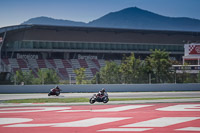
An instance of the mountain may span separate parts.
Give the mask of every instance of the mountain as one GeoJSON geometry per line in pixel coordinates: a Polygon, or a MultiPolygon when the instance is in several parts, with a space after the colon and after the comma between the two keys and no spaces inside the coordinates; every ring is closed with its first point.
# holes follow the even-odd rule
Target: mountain
{"type": "Polygon", "coordinates": [[[23,23],[21,24],[32,24],[47,25],[51,25],[66,26],[84,26],[87,24],[83,22],[77,22],[68,20],[56,19],[51,18],[42,16],[43,17],[40,17],[32,18],[27,21],[26,21],[23,23]]]}
{"type": "Polygon", "coordinates": [[[43,17],[33,18],[23,23],[24,24],[34,24],[53,25],[72,26],[76,26],[97,27],[116,28],[135,29],[156,30],[166,30],[187,31],[200,31],[200,20],[183,17],[168,17],[157,14],[135,7],[130,7],[132,8],[127,8],[116,12],[112,12],[107,14],[106,15],[99,18],[88,23],[78,22],[66,20],[59,20],[46,17],[43,17]]]}
{"type": "Polygon", "coordinates": [[[99,27],[111,27],[116,28],[121,27],[119,28],[138,29],[144,29],[163,30],[171,30],[196,31],[200,31],[200,20],[188,18],[175,18],[162,16],[151,12],[140,9],[136,7],[131,7],[133,8],[127,8],[117,12],[110,13],[100,18],[89,23],[90,26],[99,27]]]}

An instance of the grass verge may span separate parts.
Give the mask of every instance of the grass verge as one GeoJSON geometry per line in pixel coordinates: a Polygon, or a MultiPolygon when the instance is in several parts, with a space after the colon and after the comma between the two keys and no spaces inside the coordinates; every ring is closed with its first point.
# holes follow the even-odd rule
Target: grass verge
{"type": "MultiPolygon", "coordinates": [[[[85,102],[89,102],[89,98],[41,98],[37,99],[24,99],[12,100],[8,100],[2,102],[4,103],[70,103],[85,102]]],[[[127,101],[142,100],[155,100],[170,99],[181,99],[196,98],[200,98],[200,97],[164,97],[166,98],[161,97],[163,98],[110,98],[110,101],[127,101]]]]}

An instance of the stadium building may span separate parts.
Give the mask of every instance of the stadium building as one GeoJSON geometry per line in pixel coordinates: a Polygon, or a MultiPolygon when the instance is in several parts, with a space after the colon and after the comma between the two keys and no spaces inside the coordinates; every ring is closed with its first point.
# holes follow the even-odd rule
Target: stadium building
{"type": "Polygon", "coordinates": [[[55,70],[61,79],[68,79],[76,76],[73,70],[82,67],[87,68],[85,73],[87,77],[93,77],[100,68],[105,65],[105,60],[112,60],[118,63],[120,63],[124,55],[128,55],[133,52],[137,58],[143,59],[152,52],[149,50],[159,49],[164,50],[170,53],[170,58],[177,61],[182,62],[182,56],[184,56],[184,44],[193,42],[200,42],[200,32],[169,31],[147,30],[112,29],[112,28],[72,27],[53,26],[37,25],[19,25],[1,28],[0,29],[0,50],[0,54],[1,58],[0,63],[0,71],[6,75],[8,73],[13,73],[19,70],[25,71],[32,70],[36,77],[38,69],[50,68],[55,70]]]}

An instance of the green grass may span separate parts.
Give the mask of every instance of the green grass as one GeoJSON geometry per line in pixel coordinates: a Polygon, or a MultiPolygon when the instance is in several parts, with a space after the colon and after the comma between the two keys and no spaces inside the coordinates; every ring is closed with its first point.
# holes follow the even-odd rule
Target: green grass
{"type": "Polygon", "coordinates": [[[157,97],[159,98],[113,98],[109,100],[112,101],[125,101],[138,100],[156,100],[169,99],[181,99],[194,98],[200,98],[200,97],[159,97],[161,98],[157,97]]]}
{"type": "Polygon", "coordinates": [[[70,103],[83,102],[87,102],[90,100],[87,98],[39,98],[37,99],[27,99],[11,100],[7,100],[2,103],[70,103]]]}
{"type": "MultiPolygon", "coordinates": [[[[70,103],[85,102],[89,102],[89,98],[41,98],[37,99],[26,99],[12,100],[8,100],[2,102],[4,103],[70,103]]],[[[164,98],[110,98],[110,101],[127,101],[142,100],[155,100],[170,99],[180,99],[195,98],[200,98],[200,97],[166,97],[164,98]]]]}

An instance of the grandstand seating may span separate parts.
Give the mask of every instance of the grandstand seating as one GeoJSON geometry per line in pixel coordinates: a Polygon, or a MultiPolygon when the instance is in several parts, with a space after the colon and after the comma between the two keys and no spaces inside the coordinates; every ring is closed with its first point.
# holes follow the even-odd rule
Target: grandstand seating
{"type": "Polygon", "coordinates": [[[25,72],[29,72],[31,70],[28,68],[21,68],[21,71],[25,72]]]}
{"type": "Polygon", "coordinates": [[[73,68],[66,68],[66,69],[68,73],[69,77],[76,77],[76,73],[75,75],[74,70],[73,68]]]}
{"type": "Polygon", "coordinates": [[[92,73],[91,69],[87,68],[86,67],[85,72],[86,77],[91,78],[93,77],[93,73],[92,73]]]}
{"type": "Polygon", "coordinates": [[[72,68],[72,67],[68,60],[62,60],[62,62],[64,66],[64,68],[72,68]]]}
{"type": "Polygon", "coordinates": [[[17,71],[21,69],[18,68],[14,68],[12,69],[15,74],[16,72],[17,71]]]}
{"type": "Polygon", "coordinates": [[[104,67],[105,65],[105,60],[101,59],[99,60],[98,60],[100,67],[104,67]]]}
{"type": "Polygon", "coordinates": [[[79,63],[82,68],[88,68],[88,65],[85,59],[78,59],[79,63]]]}
{"type": "Polygon", "coordinates": [[[19,68],[19,63],[18,65],[17,59],[8,59],[10,64],[11,68],[19,68]]]}
{"type": "Polygon", "coordinates": [[[53,67],[53,68],[56,68],[56,65],[53,59],[47,59],[47,60],[50,64],[48,68],[52,68],[53,67]],[[52,65],[50,66],[50,65],[52,65]],[[52,66],[52,67],[51,67],[52,66]]]}
{"type": "MultiPolygon", "coordinates": [[[[101,59],[102,60],[92,59],[93,60],[87,59],[69,59],[71,60],[63,59],[29,59],[23,60],[25,59],[19,59],[12,58],[8,59],[4,59],[2,60],[4,64],[9,65],[11,68],[12,72],[16,72],[17,70],[28,71],[32,70],[32,72],[36,78],[37,77],[39,76],[36,74],[38,71],[38,69],[44,69],[46,68],[55,70],[57,72],[61,79],[65,79],[74,78],[76,77],[76,73],[75,75],[74,70],[82,67],[86,69],[85,74],[87,77],[91,78],[99,71],[101,67],[105,66],[105,60],[101,59]]],[[[122,62],[120,60],[116,60],[114,61],[118,64],[122,62]]]]}
{"type": "Polygon", "coordinates": [[[68,72],[67,72],[66,68],[58,68],[59,72],[61,73],[64,78],[69,78],[68,72]]]}
{"type": "Polygon", "coordinates": [[[36,60],[39,68],[47,68],[46,63],[45,65],[45,60],[41,59],[38,59],[36,60]]]}
{"type": "Polygon", "coordinates": [[[27,60],[27,61],[30,67],[30,68],[34,69],[32,68],[39,68],[37,61],[34,59],[31,59],[27,60]]]}
{"type": "Polygon", "coordinates": [[[64,68],[64,67],[63,63],[61,59],[54,59],[54,61],[57,69],[58,68],[64,68]]]}
{"type": "Polygon", "coordinates": [[[96,68],[91,68],[91,71],[94,76],[98,71],[96,68]]]}
{"type": "Polygon", "coordinates": [[[10,64],[8,59],[2,59],[3,62],[7,65],[9,65],[10,64]]]}
{"type": "Polygon", "coordinates": [[[76,59],[71,59],[72,66],[76,69],[81,68],[79,61],[76,59]]]}
{"type": "Polygon", "coordinates": [[[100,68],[101,67],[97,59],[92,59],[92,60],[96,65],[96,66],[100,68]]]}
{"type": "Polygon", "coordinates": [[[86,59],[88,60],[85,60],[89,69],[90,68],[96,67],[96,66],[93,61],[86,59]]]}
{"type": "Polygon", "coordinates": [[[35,75],[33,76],[37,78],[39,76],[37,75],[38,69],[37,68],[33,68],[32,70],[32,74],[35,75]]]}
{"type": "Polygon", "coordinates": [[[23,59],[17,59],[17,62],[20,68],[28,68],[27,64],[26,63],[23,59]]]}

